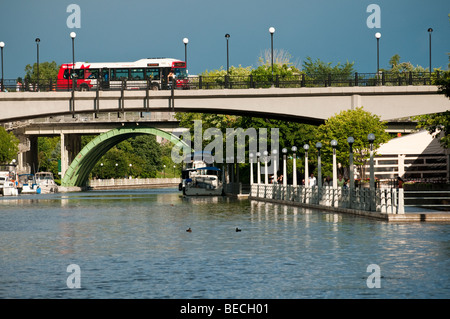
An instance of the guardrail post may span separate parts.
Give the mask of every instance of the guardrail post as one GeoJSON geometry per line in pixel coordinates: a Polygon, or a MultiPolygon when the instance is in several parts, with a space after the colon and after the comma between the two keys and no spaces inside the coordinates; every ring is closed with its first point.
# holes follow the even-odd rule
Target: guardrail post
{"type": "Polygon", "coordinates": [[[202,89],[202,76],[200,76],[198,77],[199,81],[199,89],[202,89]]]}
{"type": "Polygon", "coordinates": [[[412,71],[409,71],[409,85],[412,85],[413,84],[413,80],[412,71]]]}
{"type": "Polygon", "coordinates": [[[276,80],[275,84],[277,88],[279,88],[280,82],[278,73],[276,76],[276,80]]]}

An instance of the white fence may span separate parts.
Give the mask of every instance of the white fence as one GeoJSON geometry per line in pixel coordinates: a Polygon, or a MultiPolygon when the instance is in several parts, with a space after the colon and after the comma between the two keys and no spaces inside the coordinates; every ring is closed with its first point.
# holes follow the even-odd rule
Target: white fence
{"type": "Polygon", "coordinates": [[[129,178],[115,179],[100,179],[90,180],[89,185],[94,188],[109,187],[122,187],[120,186],[127,187],[151,186],[172,185],[178,185],[180,182],[180,178],[129,178]]]}
{"type": "Polygon", "coordinates": [[[252,184],[250,194],[251,197],[289,201],[300,203],[361,210],[368,211],[373,211],[391,214],[404,214],[404,190],[401,188],[397,189],[393,188],[383,188],[372,191],[368,188],[356,188],[351,190],[348,188],[333,188],[329,186],[320,187],[291,186],[293,185],[284,186],[280,184],[252,184]]]}

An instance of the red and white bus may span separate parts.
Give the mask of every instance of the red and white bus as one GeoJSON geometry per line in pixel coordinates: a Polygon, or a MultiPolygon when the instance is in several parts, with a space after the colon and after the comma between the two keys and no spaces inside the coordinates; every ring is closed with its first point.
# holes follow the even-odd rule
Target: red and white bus
{"type": "Polygon", "coordinates": [[[175,88],[187,88],[188,80],[188,76],[185,62],[170,58],[151,58],[147,59],[143,59],[133,62],[101,63],[76,62],[73,71],[73,63],[61,65],[58,75],[57,84],[58,90],[71,90],[76,76],[76,89],[85,91],[96,89],[121,89],[123,84],[127,84],[125,89],[145,89],[150,83],[150,89],[155,90],[166,89],[171,88],[171,84],[175,84],[175,88]]]}

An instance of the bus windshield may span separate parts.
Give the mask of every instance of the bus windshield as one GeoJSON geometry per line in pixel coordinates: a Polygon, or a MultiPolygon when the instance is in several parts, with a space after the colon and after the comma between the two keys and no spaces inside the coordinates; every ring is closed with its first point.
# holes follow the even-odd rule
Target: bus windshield
{"type": "Polygon", "coordinates": [[[187,78],[187,73],[186,68],[173,68],[173,72],[174,72],[176,78],[179,79],[183,79],[187,78]]]}

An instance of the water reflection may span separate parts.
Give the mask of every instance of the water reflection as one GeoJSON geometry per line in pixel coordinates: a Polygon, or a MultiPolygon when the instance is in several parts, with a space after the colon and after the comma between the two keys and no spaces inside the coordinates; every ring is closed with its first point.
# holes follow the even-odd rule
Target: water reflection
{"type": "Polygon", "coordinates": [[[238,200],[225,197],[182,198],[176,190],[154,190],[112,191],[22,196],[13,200],[0,199],[0,278],[2,298],[64,298],[76,296],[82,298],[393,298],[411,297],[418,298],[449,297],[450,230],[448,225],[432,224],[392,224],[352,216],[257,201],[238,200]],[[67,264],[79,264],[83,273],[82,290],[75,292],[64,287],[67,264]],[[368,264],[378,264],[382,272],[382,289],[373,290],[366,287],[368,264]],[[192,233],[185,232],[191,226],[192,233]],[[237,226],[243,231],[235,232],[237,226]]]}

